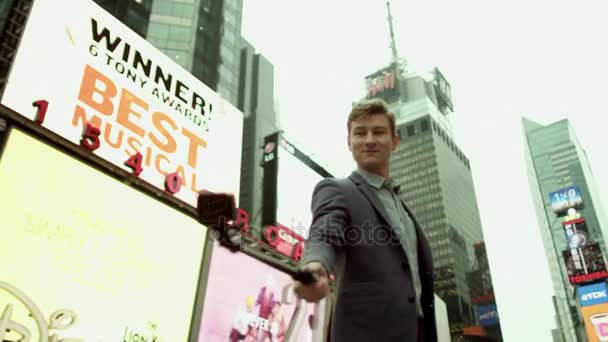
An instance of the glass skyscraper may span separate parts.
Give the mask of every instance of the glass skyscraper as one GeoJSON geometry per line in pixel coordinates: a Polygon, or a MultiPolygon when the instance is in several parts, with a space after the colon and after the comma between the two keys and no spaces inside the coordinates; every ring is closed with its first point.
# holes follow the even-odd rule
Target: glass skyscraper
{"type": "Polygon", "coordinates": [[[212,89],[216,91],[235,106],[238,99],[240,39],[243,3],[241,0],[94,0],[101,6],[143,37],[160,50],[212,89]]]}
{"type": "Polygon", "coordinates": [[[565,119],[548,125],[542,125],[531,120],[524,118],[522,123],[526,139],[526,154],[529,184],[533,199],[546,255],[550,269],[554,292],[553,300],[556,312],[556,323],[564,341],[583,341],[583,326],[578,314],[572,285],[570,285],[562,252],[568,248],[561,219],[553,212],[549,193],[575,185],[580,189],[585,208],[578,212],[585,218],[590,239],[599,243],[601,251],[606,255],[606,247],[604,237],[606,233],[605,216],[597,194],[593,176],[587,157],[569,121],[565,119]]]}
{"type": "Polygon", "coordinates": [[[423,75],[407,75],[404,71],[404,61],[396,61],[366,77],[368,97],[376,97],[384,99],[396,116],[397,133],[400,137],[400,143],[392,158],[391,165],[391,176],[402,185],[400,194],[417,217],[430,243],[434,262],[435,293],[446,303],[453,342],[463,340],[464,327],[477,325],[475,307],[472,303],[466,274],[472,270],[475,260],[473,245],[484,241],[469,160],[453,139],[450,122],[447,116],[452,110],[452,104],[449,84],[438,69],[423,75]]]}

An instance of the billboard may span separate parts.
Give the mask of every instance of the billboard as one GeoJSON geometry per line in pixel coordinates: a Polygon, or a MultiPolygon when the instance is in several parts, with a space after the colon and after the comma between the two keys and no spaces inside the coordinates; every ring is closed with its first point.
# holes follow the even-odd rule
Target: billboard
{"type": "Polygon", "coordinates": [[[599,283],[583,286],[578,287],[577,292],[580,300],[581,306],[588,306],[606,303],[608,303],[608,294],[606,284],[604,281],[599,283]]]}
{"type": "Polygon", "coordinates": [[[582,217],[577,219],[563,222],[562,224],[568,245],[570,249],[578,248],[584,246],[589,243],[591,243],[587,226],[586,220],[582,217]]]}
{"type": "Polygon", "coordinates": [[[130,172],[164,191],[167,176],[179,176],[170,190],[178,198],[195,207],[197,191],[204,189],[238,194],[243,116],[240,112],[188,72],[101,8],[92,1],[75,1],[35,0],[1,98],[1,103],[72,142],[83,146],[122,169],[130,172]]]}
{"type": "Polygon", "coordinates": [[[434,72],[434,86],[439,108],[443,110],[443,108],[450,109],[448,110],[453,111],[453,104],[452,99],[451,86],[443,75],[438,68],[435,68],[433,74],[434,72]]]}
{"type": "Polygon", "coordinates": [[[477,304],[491,302],[494,300],[493,286],[490,271],[488,267],[484,269],[476,270],[466,273],[467,283],[468,284],[472,303],[477,304]]]}
{"type": "MultiPolygon", "coordinates": [[[[198,340],[202,342],[211,341],[283,341],[295,309],[295,301],[283,300],[283,293],[292,280],[289,276],[254,259],[243,254],[233,253],[226,249],[219,247],[216,243],[211,259],[198,340]]],[[[310,342],[313,334],[307,321],[300,329],[297,341],[310,342]]],[[[312,305],[307,305],[307,313],[312,313],[312,305]]]]}
{"type": "Polygon", "coordinates": [[[482,326],[491,326],[499,324],[499,320],[498,315],[497,308],[495,304],[490,304],[486,305],[482,305],[478,306],[479,320],[479,324],[482,326]]]}
{"type": "Polygon", "coordinates": [[[205,238],[205,228],[191,218],[65,154],[13,128],[9,134],[0,162],[0,236],[4,237],[0,257],[0,312],[4,312],[0,325],[12,329],[4,339],[15,340],[28,335],[32,341],[51,341],[51,335],[88,341],[127,341],[139,336],[158,341],[184,341],[188,338],[205,238]]]}
{"type": "Polygon", "coordinates": [[[384,100],[389,104],[398,100],[400,96],[399,83],[399,71],[397,63],[392,63],[392,64],[366,77],[365,80],[367,91],[367,98],[380,98],[384,100]]]}
{"type": "Polygon", "coordinates": [[[582,307],[581,309],[581,313],[584,323],[588,342],[608,342],[608,304],[606,303],[582,307]]]}
{"type": "Polygon", "coordinates": [[[590,243],[582,247],[563,251],[563,255],[569,280],[570,283],[574,285],[600,281],[606,279],[608,275],[606,267],[606,262],[598,243],[590,243]]]}
{"type": "Polygon", "coordinates": [[[569,208],[582,209],[584,205],[580,190],[578,186],[574,185],[566,188],[560,189],[556,191],[549,193],[550,200],[552,211],[556,214],[561,215],[566,213],[569,208]]]}

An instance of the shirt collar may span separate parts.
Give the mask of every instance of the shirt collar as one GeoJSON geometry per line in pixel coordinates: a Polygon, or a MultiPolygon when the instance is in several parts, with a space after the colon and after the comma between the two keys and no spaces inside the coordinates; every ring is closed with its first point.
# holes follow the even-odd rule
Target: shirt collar
{"type": "Polygon", "coordinates": [[[355,171],[371,186],[378,190],[383,187],[388,189],[392,189],[394,193],[399,193],[401,185],[397,182],[391,178],[385,178],[381,176],[364,170],[358,167],[355,171]]]}

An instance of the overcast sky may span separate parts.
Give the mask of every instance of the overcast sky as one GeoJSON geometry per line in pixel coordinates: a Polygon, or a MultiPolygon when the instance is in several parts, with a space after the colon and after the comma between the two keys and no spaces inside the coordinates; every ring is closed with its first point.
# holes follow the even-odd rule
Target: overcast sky
{"type": "MultiPolygon", "coordinates": [[[[470,159],[494,283],[503,332],[506,341],[551,341],[550,331],[555,325],[551,299],[552,291],[538,226],[527,182],[521,116],[546,124],[565,118],[570,120],[590,160],[603,203],[608,189],[608,160],[605,155],[606,133],[604,126],[608,53],[605,46],[608,23],[603,1],[495,1],[471,0],[449,1],[392,1],[399,54],[408,60],[411,72],[423,72],[437,65],[451,84],[455,111],[451,116],[456,142],[470,159]]],[[[390,57],[389,39],[385,2],[377,0],[313,0],[303,1],[281,0],[244,0],[243,35],[275,65],[277,98],[283,127],[305,152],[309,152],[340,177],[352,169],[352,162],[346,146],[346,117],[352,102],[365,94],[363,77],[388,64],[390,57]]]]}

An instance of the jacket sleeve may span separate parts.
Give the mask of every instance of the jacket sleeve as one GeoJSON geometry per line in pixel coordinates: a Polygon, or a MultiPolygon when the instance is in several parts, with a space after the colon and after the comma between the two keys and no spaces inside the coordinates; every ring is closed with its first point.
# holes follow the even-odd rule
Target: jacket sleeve
{"type": "Polygon", "coordinates": [[[305,247],[303,256],[300,262],[300,265],[315,261],[321,263],[325,268],[329,274],[333,273],[335,264],[338,256],[343,250],[345,243],[344,232],[349,220],[346,200],[336,180],[332,179],[324,179],[318,183],[313,192],[311,208],[312,210],[312,221],[308,238],[305,243],[305,247]]]}

